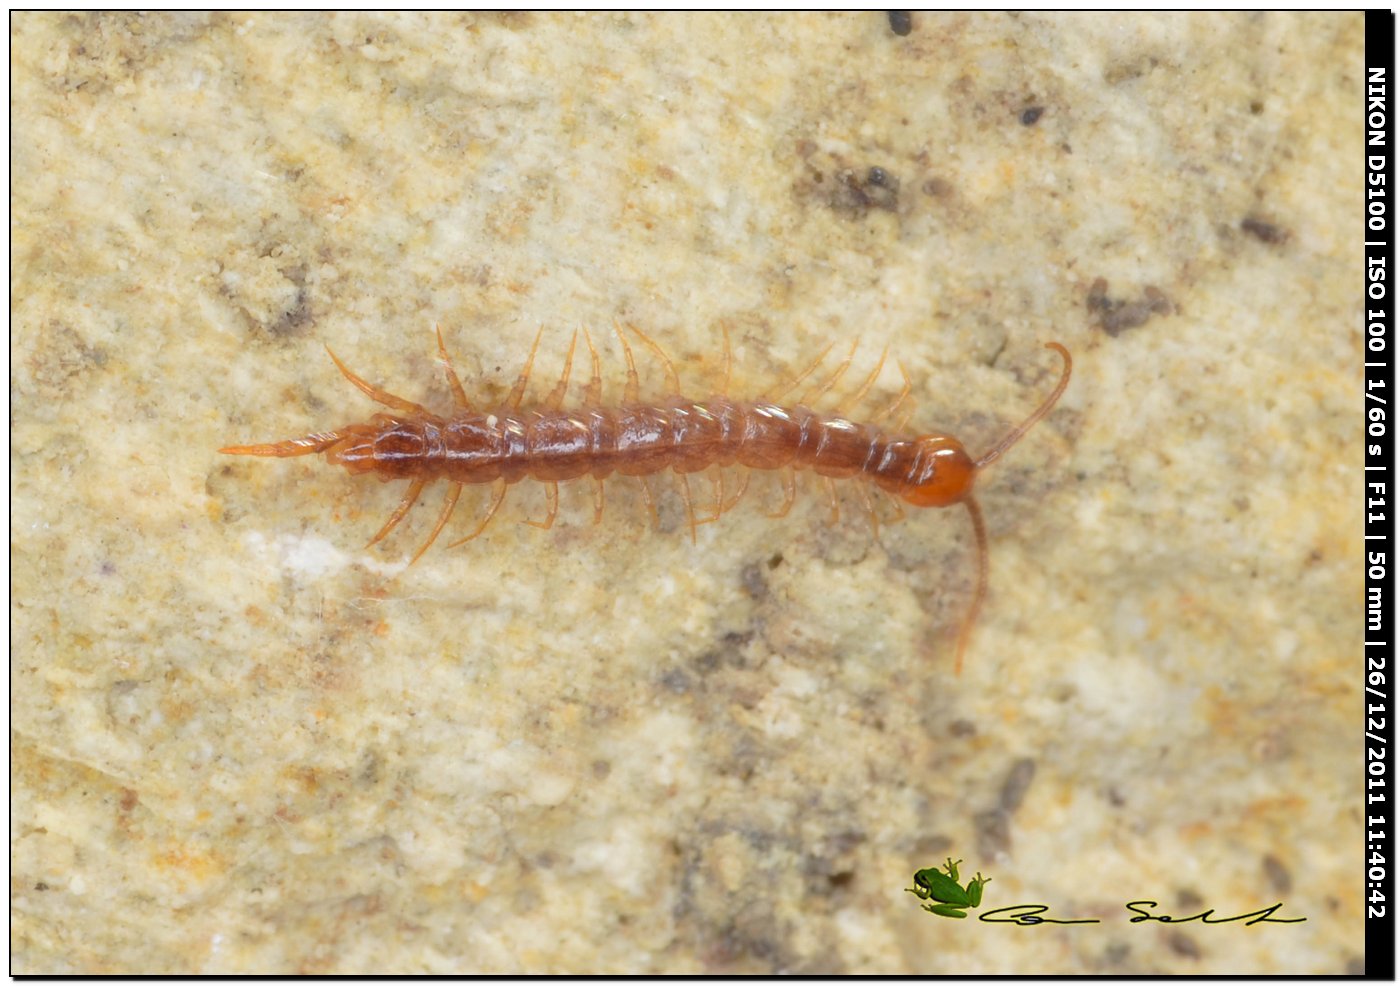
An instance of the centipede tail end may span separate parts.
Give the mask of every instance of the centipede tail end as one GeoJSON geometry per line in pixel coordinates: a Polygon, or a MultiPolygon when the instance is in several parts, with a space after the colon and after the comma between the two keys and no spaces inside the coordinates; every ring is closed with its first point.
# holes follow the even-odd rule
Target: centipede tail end
{"type": "Polygon", "coordinates": [[[293,457],[321,453],[342,439],[343,434],[339,431],[312,434],[298,438],[272,443],[232,446],[222,448],[218,450],[221,454],[267,457],[293,457]]]}

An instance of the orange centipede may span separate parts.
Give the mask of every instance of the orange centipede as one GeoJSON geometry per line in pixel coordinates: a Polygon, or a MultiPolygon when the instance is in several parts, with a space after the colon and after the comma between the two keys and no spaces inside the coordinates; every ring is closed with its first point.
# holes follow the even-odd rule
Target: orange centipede
{"type": "Polygon", "coordinates": [[[717,520],[743,498],[751,470],[782,470],[785,498],[775,517],[786,516],[796,498],[796,470],[809,469],[825,479],[833,510],[839,510],[833,480],[852,478],[874,525],[879,523],[867,487],[889,495],[902,517],[901,502],[920,507],[966,506],[975,534],[978,574],[974,595],[958,632],[956,666],[960,673],[969,638],[986,596],[989,574],[986,525],[972,488],[980,472],[1003,455],[1055,406],[1071,379],[1072,357],[1060,342],[1046,343],[1064,361],[1059,381],[1040,406],[990,450],[975,460],[956,438],[939,433],[903,436],[907,413],[887,432],[881,423],[898,415],[912,388],[906,371],[898,397],[866,424],[844,416],[866,397],[887,360],[888,348],[871,373],[829,413],[808,406],[836,387],[853,361],[854,344],[834,373],[818,380],[791,406],[781,401],[816,372],[833,348],[829,345],[813,363],[780,390],[747,402],[728,396],[731,355],[726,331],[722,384],[716,395],[701,402],[683,397],[673,365],[659,346],[637,328],[631,330],[661,360],[670,396],[655,403],[641,402],[639,378],[627,336],[615,325],[628,375],[620,405],[603,405],[599,354],[585,329],[593,370],[578,408],[564,407],[578,336],[575,331],[560,380],[538,406],[521,409],[543,329],[502,407],[478,411],[470,402],[437,330],[438,351],[454,401],[453,413],[444,417],[357,377],[327,346],[333,364],[356,388],[394,413],[377,413],[365,422],[274,443],[224,447],[219,452],[235,455],[290,457],[321,453],[353,474],[374,473],[383,481],[405,479],[411,481],[402,499],[367,546],[380,542],[399,524],[430,483],[445,479],[451,485],[432,532],[410,561],[414,564],[436,540],[452,516],[465,484],[496,484],[485,515],[472,532],[448,546],[454,547],[480,537],[497,513],[510,486],[528,478],[544,483],[549,508],[545,520],[526,522],[548,530],[558,514],[558,483],[591,476],[595,482],[595,523],[602,521],[604,480],[613,474],[639,477],[653,520],[658,515],[648,476],[673,469],[694,541],[697,525],[717,520]],[[713,467],[714,499],[712,515],[697,519],[687,475],[713,467]],[[745,467],[739,493],[726,498],[723,468],[745,467]]]}

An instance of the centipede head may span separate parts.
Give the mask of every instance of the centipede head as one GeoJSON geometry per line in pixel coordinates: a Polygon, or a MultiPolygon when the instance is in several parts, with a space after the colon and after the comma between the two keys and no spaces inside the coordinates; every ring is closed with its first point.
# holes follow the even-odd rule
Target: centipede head
{"type": "Polygon", "coordinates": [[[977,472],[977,465],[958,440],[950,436],[934,434],[920,437],[913,442],[913,460],[905,476],[905,487],[898,492],[901,498],[915,506],[924,507],[946,507],[961,502],[970,495],[977,472]]]}
{"type": "MultiPolygon", "coordinates": [[[[978,473],[1013,446],[1052,409],[1067,387],[1072,370],[1072,357],[1063,345],[1053,342],[1046,345],[1061,357],[1063,365],[1059,382],[1035,411],[979,459],[973,460],[959,441],[948,436],[927,434],[906,445],[890,458],[907,460],[902,480],[892,491],[911,504],[924,507],[945,507],[960,503],[967,509],[974,533],[978,571],[973,599],[958,629],[956,669],[960,673],[974,626],[986,596],[989,579],[986,526],[980,507],[972,493],[978,473]]],[[[890,486],[888,479],[882,485],[890,486]]]]}

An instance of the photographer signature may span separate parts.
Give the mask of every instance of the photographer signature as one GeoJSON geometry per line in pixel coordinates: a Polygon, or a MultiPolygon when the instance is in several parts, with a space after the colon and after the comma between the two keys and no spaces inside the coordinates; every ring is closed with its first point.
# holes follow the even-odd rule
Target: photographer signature
{"type": "MultiPolygon", "coordinates": [[[[1160,907],[1159,902],[1152,900],[1133,900],[1124,906],[1136,915],[1129,920],[1134,924],[1151,921],[1167,924],[1198,922],[1202,924],[1223,924],[1243,921],[1248,926],[1260,923],[1295,923],[1306,921],[1306,917],[1278,918],[1271,916],[1284,906],[1282,902],[1254,911],[1227,917],[1215,917],[1214,907],[1188,917],[1177,917],[1167,914],[1149,913],[1149,909],[1160,907]]],[[[1090,924],[1103,923],[1098,919],[1065,919],[1043,916],[1049,909],[1047,905],[1023,904],[994,909],[979,915],[979,920],[990,923],[1007,923],[1025,926],[1044,924],[1090,924]]]]}
{"type": "MultiPolygon", "coordinates": [[[[958,866],[962,861],[949,858],[942,868],[918,869],[913,878],[914,887],[905,889],[924,902],[921,906],[931,913],[948,918],[965,919],[968,910],[981,904],[984,886],[991,881],[979,873],[964,886],[960,882],[958,866]]],[[[1125,907],[1135,915],[1129,921],[1134,924],[1150,921],[1166,924],[1200,923],[1209,925],[1242,922],[1247,926],[1263,923],[1298,923],[1308,920],[1303,917],[1280,918],[1272,916],[1284,906],[1282,902],[1258,910],[1226,917],[1216,917],[1214,907],[1183,918],[1152,911],[1160,906],[1156,900],[1143,899],[1128,902],[1125,907]]],[[[1047,924],[1102,924],[1101,918],[1067,919],[1044,916],[1050,907],[1040,904],[1020,904],[990,910],[978,916],[980,921],[1028,926],[1047,924]]]]}

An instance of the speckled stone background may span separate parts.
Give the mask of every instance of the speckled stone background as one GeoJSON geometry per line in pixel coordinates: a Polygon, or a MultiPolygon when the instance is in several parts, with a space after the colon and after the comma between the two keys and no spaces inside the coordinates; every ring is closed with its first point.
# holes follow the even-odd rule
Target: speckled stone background
{"type": "MultiPolygon", "coordinates": [[[[15,972],[1342,973],[1362,963],[1358,722],[1361,15],[917,15],[907,37],[867,15],[12,16],[12,942],[15,972]],[[220,445],[283,438],[367,418],[375,408],[334,370],[322,346],[407,398],[448,406],[431,330],[440,323],[474,397],[500,401],[540,326],[547,326],[532,396],[552,385],[573,328],[598,330],[611,401],[621,390],[614,318],[643,326],[674,358],[688,391],[712,387],[729,326],[738,395],[754,394],[836,343],[860,340],[851,382],[889,345],[913,380],[917,424],[986,449],[1050,391],[1059,339],[1076,355],[1076,377],[1058,409],[982,479],[992,543],[993,587],[963,674],[954,676],[952,638],[975,571],[962,511],[926,511],[873,533],[853,495],[836,523],[815,483],[784,520],[767,519],[782,491],[758,475],[744,503],[689,541],[679,499],[666,485],[655,532],[635,483],[614,482],[598,528],[589,487],[567,488],[552,532],[519,523],[545,511],[538,485],[519,487],[485,537],[403,568],[440,509],[437,489],[384,545],[363,548],[402,491],[307,460],[227,459],[220,445]],[[1030,901],[1100,925],[1021,928],[930,916],[904,891],[914,870],[954,856],[990,877],[982,910],[1030,901]],[[1179,916],[1282,907],[1304,924],[1129,925],[1125,902],[1142,897],[1179,916]]],[[[464,534],[484,507],[470,490],[451,529],[464,534]]],[[[891,362],[864,413],[900,385],[891,362]]],[[[647,391],[663,386],[655,359],[642,356],[647,391]]]]}

